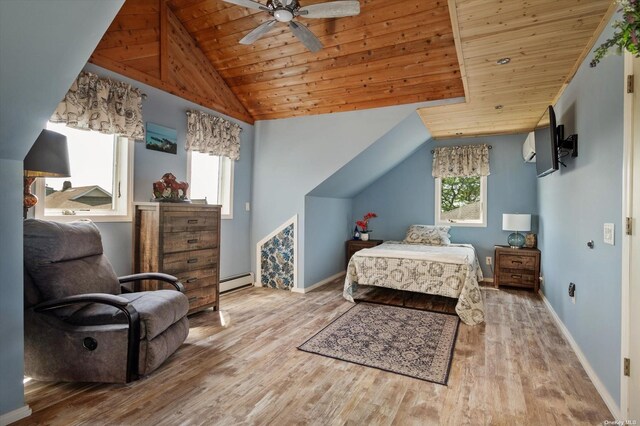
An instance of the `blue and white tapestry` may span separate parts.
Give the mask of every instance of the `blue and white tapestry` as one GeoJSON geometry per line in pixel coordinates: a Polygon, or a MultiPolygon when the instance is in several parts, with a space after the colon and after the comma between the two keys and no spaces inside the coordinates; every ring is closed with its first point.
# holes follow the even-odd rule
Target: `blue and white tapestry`
{"type": "Polygon", "coordinates": [[[260,249],[261,257],[260,261],[261,263],[260,277],[262,286],[267,287],[289,290],[294,287],[294,241],[295,237],[294,224],[291,223],[270,239],[263,244],[260,249]]]}

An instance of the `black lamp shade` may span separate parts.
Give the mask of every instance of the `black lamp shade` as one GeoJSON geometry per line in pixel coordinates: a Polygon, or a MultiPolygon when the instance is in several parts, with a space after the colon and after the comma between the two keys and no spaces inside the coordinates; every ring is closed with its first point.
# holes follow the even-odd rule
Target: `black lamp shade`
{"type": "Polygon", "coordinates": [[[44,129],[41,133],[23,161],[24,177],[70,177],[70,171],[68,149],[66,136],[56,132],[44,129]]]}

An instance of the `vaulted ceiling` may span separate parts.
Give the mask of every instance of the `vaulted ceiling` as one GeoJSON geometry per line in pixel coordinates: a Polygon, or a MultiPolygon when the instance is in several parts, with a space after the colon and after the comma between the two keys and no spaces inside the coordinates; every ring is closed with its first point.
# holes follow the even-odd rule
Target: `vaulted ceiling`
{"type": "MultiPolygon", "coordinates": [[[[241,45],[237,42],[254,28],[271,18],[267,13],[226,3],[221,0],[127,0],[91,58],[92,62],[245,121],[327,113],[450,98],[465,97],[466,102],[419,110],[424,123],[435,137],[504,133],[532,130],[547,104],[551,103],[571,77],[613,9],[611,0],[360,0],[362,12],[358,16],[333,19],[299,19],[324,43],[324,48],[316,53],[309,52],[290,32],[285,24],[278,25],[253,45],[241,45]],[[496,59],[509,56],[512,62],[502,66],[496,65],[496,59]]],[[[325,0],[299,0],[304,5],[321,3],[325,0]]]]}

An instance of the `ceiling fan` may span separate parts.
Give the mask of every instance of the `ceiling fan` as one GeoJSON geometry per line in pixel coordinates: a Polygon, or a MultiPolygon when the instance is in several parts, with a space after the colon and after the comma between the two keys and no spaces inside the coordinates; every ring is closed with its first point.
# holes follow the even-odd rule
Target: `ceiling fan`
{"type": "Polygon", "coordinates": [[[288,23],[290,30],[310,51],[315,52],[321,50],[323,46],[319,39],[305,26],[293,20],[298,16],[315,19],[354,16],[360,14],[360,4],[358,0],[342,0],[304,6],[300,6],[298,0],[268,0],[265,5],[253,0],[223,0],[223,1],[248,8],[265,11],[274,18],[257,27],[240,40],[241,44],[250,45],[268,32],[278,22],[288,23]]]}

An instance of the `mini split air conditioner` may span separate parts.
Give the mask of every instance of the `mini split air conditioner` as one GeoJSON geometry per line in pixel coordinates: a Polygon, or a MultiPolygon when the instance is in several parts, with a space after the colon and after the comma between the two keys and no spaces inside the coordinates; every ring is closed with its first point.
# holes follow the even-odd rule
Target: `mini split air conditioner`
{"type": "Polygon", "coordinates": [[[535,163],[536,161],[535,154],[536,156],[535,147],[535,137],[534,132],[530,132],[527,137],[523,145],[522,149],[523,157],[525,162],[535,163]]]}

